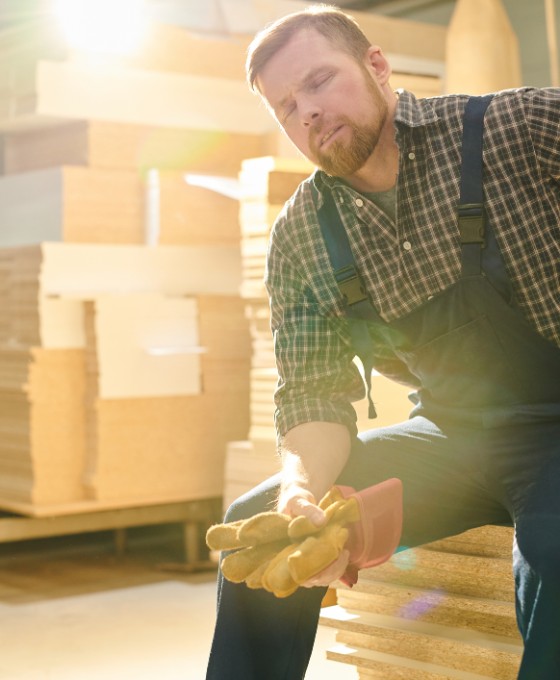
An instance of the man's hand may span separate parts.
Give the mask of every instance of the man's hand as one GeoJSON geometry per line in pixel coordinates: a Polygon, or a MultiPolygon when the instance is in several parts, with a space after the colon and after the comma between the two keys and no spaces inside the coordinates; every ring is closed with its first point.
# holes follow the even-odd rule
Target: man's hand
{"type": "Polygon", "coordinates": [[[346,427],[340,424],[325,422],[309,422],[296,426],[286,434],[282,441],[280,451],[282,458],[282,483],[277,508],[281,512],[294,517],[304,515],[317,526],[323,526],[326,520],[323,510],[318,506],[318,501],[331,489],[347,461],[350,450],[350,436],[346,427]]]}
{"type": "Polygon", "coordinates": [[[279,497],[277,508],[280,513],[286,514],[292,517],[303,516],[307,517],[310,521],[318,527],[323,526],[327,520],[324,512],[317,504],[315,497],[310,491],[295,484],[291,484],[287,488],[283,488],[279,497]]]}

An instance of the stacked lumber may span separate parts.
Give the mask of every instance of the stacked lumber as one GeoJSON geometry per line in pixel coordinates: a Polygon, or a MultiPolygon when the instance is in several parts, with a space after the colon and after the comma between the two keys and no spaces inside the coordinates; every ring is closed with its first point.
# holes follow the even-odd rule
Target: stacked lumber
{"type": "Polygon", "coordinates": [[[185,127],[136,124],[106,120],[76,120],[64,121],[44,127],[40,126],[12,130],[9,126],[3,137],[3,174],[12,174],[65,165],[104,169],[145,171],[152,168],[168,171],[179,171],[236,177],[244,157],[258,156],[264,146],[260,135],[248,133],[239,133],[226,130],[209,130],[185,127]]]}
{"type": "Polygon", "coordinates": [[[337,589],[338,605],[322,610],[321,622],[338,630],[337,643],[327,654],[329,658],[357,666],[360,678],[431,680],[454,678],[474,678],[500,680],[515,680],[523,648],[516,624],[511,559],[512,529],[503,527],[487,526],[397,554],[386,564],[360,572],[359,582],[351,590],[342,586],[337,589]]]}
{"type": "Polygon", "coordinates": [[[229,48],[212,40],[198,40],[179,28],[173,31],[174,41],[166,39],[172,29],[152,24],[153,46],[160,40],[159,55],[149,54],[146,44],[136,59],[115,58],[103,61],[66,48],[61,40],[54,40],[49,22],[41,20],[3,33],[0,37],[0,53],[3,65],[0,71],[0,127],[15,130],[30,126],[37,127],[70,120],[99,120],[162,127],[225,131],[253,135],[270,131],[275,127],[267,113],[257,106],[244,81],[244,43],[229,44],[230,60],[222,58],[219,52],[229,48]],[[206,71],[205,64],[214,64],[214,69],[206,71]],[[196,49],[196,62],[191,56],[196,49]],[[165,51],[168,57],[160,58],[165,51]]]}
{"type": "Polygon", "coordinates": [[[0,365],[18,365],[18,381],[1,372],[0,399],[7,452],[0,455],[1,503],[64,504],[90,499],[108,504],[192,499],[220,496],[223,488],[223,465],[227,441],[246,438],[249,425],[249,337],[240,288],[239,202],[235,196],[213,189],[211,180],[237,178],[243,157],[262,153],[264,136],[275,127],[245,87],[243,69],[246,45],[240,42],[217,46],[215,39],[198,40],[182,29],[152,25],[147,45],[134,57],[92,61],[89,56],[66,48],[44,21],[0,32],[0,130],[2,134],[0,203],[0,365]],[[78,440],[49,438],[48,445],[38,442],[36,426],[57,420],[66,422],[78,440]],[[56,384],[51,365],[59,368],[58,382],[76,387],[74,398],[44,398],[56,384]],[[52,483],[48,460],[69,459],[67,475],[56,466],[58,484],[52,483]],[[9,475],[9,469],[22,469],[21,480],[9,475]],[[188,181],[195,174],[206,182],[188,181]]]}
{"type": "Polygon", "coordinates": [[[240,249],[229,246],[162,246],[158,247],[43,243],[32,246],[0,249],[0,291],[4,296],[0,321],[0,504],[11,507],[75,504],[90,498],[103,503],[129,504],[221,496],[226,442],[246,436],[248,429],[249,338],[243,302],[234,292],[240,285],[240,249]]]}
{"type": "Polygon", "coordinates": [[[84,422],[85,408],[83,400],[85,385],[83,349],[60,349],[48,350],[37,347],[21,347],[13,349],[3,346],[0,350],[0,498],[21,503],[47,505],[53,503],[71,503],[83,498],[82,476],[85,461],[84,422]]]}
{"type": "MultiPolygon", "coordinates": [[[[86,323],[88,342],[88,358],[87,400],[91,406],[88,410],[86,487],[88,496],[104,502],[126,498],[144,501],[216,497],[222,495],[224,458],[227,442],[244,436],[248,429],[248,391],[249,345],[246,323],[240,298],[224,295],[176,299],[171,303],[195,311],[199,323],[187,328],[189,310],[164,319],[165,324],[147,324],[149,335],[160,343],[144,361],[152,363],[152,371],[144,369],[129,373],[125,370],[114,374],[119,381],[118,397],[107,389],[113,386],[102,378],[112,365],[103,366],[103,353],[99,347],[111,332],[111,316],[107,317],[103,299],[87,304],[86,323]],[[183,333],[169,332],[168,323],[170,317],[184,326],[183,333]],[[142,381],[133,380],[136,373],[141,373],[142,381]]],[[[162,320],[162,306],[168,306],[171,300],[151,298],[151,306],[162,320]]],[[[147,297],[143,295],[136,300],[144,310],[136,319],[151,312],[147,297]]],[[[122,353],[114,359],[122,366],[124,357],[122,353]]],[[[135,347],[129,342],[123,349],[130,351],[135,347]]],[[[119,304],[131,308],[127,301],[119,304]]]]}

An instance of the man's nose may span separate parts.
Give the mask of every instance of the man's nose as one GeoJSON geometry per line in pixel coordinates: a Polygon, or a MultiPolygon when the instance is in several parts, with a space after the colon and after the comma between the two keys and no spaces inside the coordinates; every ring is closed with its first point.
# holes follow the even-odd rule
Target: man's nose
{"type": "Polygon", "coordinates": [[[321,115],[322,111],[319,105],[314,101],[309,99],[299,103],[300,117],[301,121],[304,127],[308,127],[317,122],[321,115]]]}

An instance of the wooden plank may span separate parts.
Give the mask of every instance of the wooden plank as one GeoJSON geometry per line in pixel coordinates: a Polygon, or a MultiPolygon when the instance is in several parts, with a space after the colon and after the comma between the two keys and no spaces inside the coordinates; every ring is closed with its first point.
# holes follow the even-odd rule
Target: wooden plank
{"type": "Polygon", "coordinates": [[[0,130],[12,130],[41,125],[49,122],[60,122],[64,119],[92,119],[154,126],[179,127],[192,129],[225,131],[244,134],[263,134],[274,129],[275,124],[270,115],[257,105],[254,96],[243,81],[183,74],[157,72],[114,66],[109,69],[93,69],[80,63],[39,60],[36,70],[26,88],[31,94],[24,103],[13,94],[0,112],[0,130]]]}
{"type": "Polygon", "coordinates": [[[13,174],[65,165],[84,165],[95,168],[145,171],[153,167],[162,170],[180,170],[193,173],[219,174],[234,177],[239,173],[242,161],[248,157],[258,157],[265,152],[264,141],[260,135],[234,133],[223,130],[196,130],[183,127],[167,127],[94,120],[63,122],[56,125],[14,131],[4,134],[3,155],[3,174],[13,174]]]}
{"type": "Polygon", "coordinates": [[[98,243],[144,243],[143,185],[137,174],[131,171],[104,170],[76,167],[62,167],[8,176],[0,178],[0,246],[16,246],[33,244],[45,241],[56,241],[98,243]]]}
{"type": "Polygon", "coordinates": [[[200,394],[201,390],[201,351],[198,323],[198,306],[195,298],[173,297],[150,293],[127,295],[105,295],[96,299],[92,307],[98,377],[98,397],[104,399],[121,399],[200,394]]]}
{"type": "Polygon", "coordinates": [[[75,504],[66,504],[44,508],[6,503],[0,498],[0,507],[19,512],[26,516],[0,516],[0,542],[8,542],[48,537],[100,531],[112,529],[187,521],[206,521],[217,513],[215,509],[219,504],[220,498],[213,498],[194,501],[187,500],[165,503],[146,504],[139,506],[123,507],[91,501],[75,504]]]}
{"type": "MultiPolygon", "coordinates": [[[[402,657],[354,647],[342,643],[338,643],[327,651],[327,659],[355,665],[357,667],[361,677],[379,680],[493,680],[492,676],[452,669],[435,664],[404,659],[402,657]]],[[[516,675],[512,675],[506,680],[515,680],[516,675]]]]}
{"type": "Polygon", "coordinates": [[[500,680],[507,680],[514,676],[519,664],[522,646],[518,636],[514,639],[496,635],[483,634],[468,628],[454,628],[413,619],[375,614],[360,614],[334,607],[323,610],[321,621],[325,623],[329,622],[338,628],[337,640],[347,645],[402,657],[409,660],[432,663],[455,670],[474,672],[482,675],[487,674],[500,680]]]}
{"type": "Polygon", "coordinates": [[[519,636],[512,600],[504,601],[461,596],[436,589],[425,589],[379,583],[373,593],[339,588],[338,601],[340,606],[351,612],[373,613],[388,616],[396,616],[440,624],[438,625],[474,630],[484,634],[506,636],[516,640],[519,636]]]}

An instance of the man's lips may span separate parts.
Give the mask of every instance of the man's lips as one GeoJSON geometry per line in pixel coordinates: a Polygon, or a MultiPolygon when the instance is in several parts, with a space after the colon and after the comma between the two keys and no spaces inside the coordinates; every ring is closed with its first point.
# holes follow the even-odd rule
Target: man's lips
{"type": "Polygon", "coordinates": [[[328,141],[344,126],[340,125],[333,128],[324,135],[319,141],[319,147],[321,148],[328,143],[328,141]]]}

